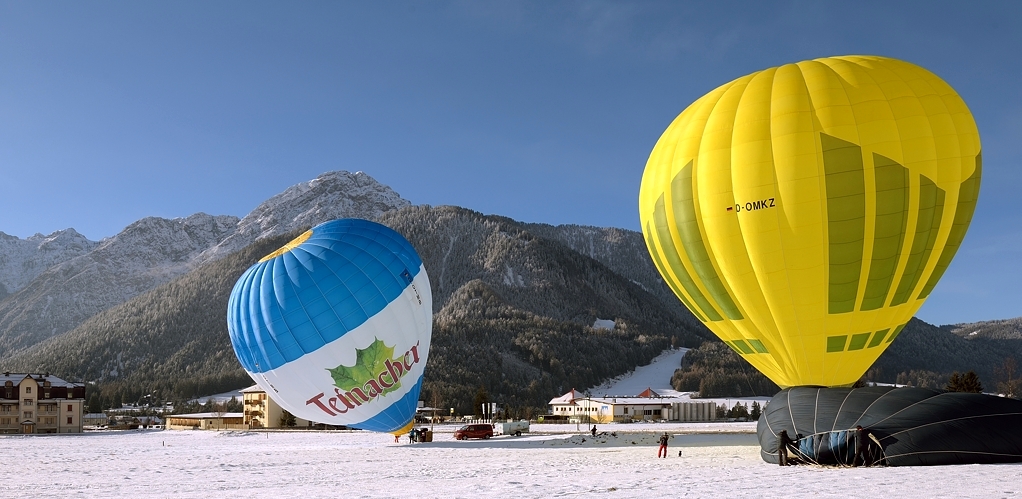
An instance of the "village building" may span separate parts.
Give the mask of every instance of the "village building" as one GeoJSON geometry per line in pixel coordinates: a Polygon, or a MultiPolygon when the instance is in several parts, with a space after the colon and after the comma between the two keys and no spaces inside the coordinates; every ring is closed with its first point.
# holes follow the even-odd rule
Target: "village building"
{"type": "Polygon", "coordinates": [[[261,388],[257,384],[242,390],[243,413],[203,413],[168,415],[164,417],[166,429],[181,430],[199,429],[208,430],[244,430],[290,428],[301,429],[323,429],[335,427],[309,421],[301,418],[293,417],[293,425],[289,425],[285,410],[278,404],[261,388]]]}
{"type": "Polygon", "coordinates": [[[169,415],[165,417],[165,429],[180,430],[246,430],[250,428],[243,421],[244,417],[243,413],[230,412],[228,413],[221,413],[207,412],[189,414],[169,415]]]}
{"type": "Polygon", "coordinates": [[[299,428],[307,428],[316,426],[316,423],[300,418],[294,417],[294,426],[287,426],[282,418],[286,411],[278,404],[257,384],[242,390],[244,413],[244,424],[248,425],[251,429],[292,427],[299,428]]]}
{"type": "Polygon", "coordinates": [[[716,419],[716,404],[712,401],[693,400],[687,396],[662,396],[648,388],[637,396],[601,396],[597,397],[587,396],[573,389],[567,393],[550,401],[551,415],[558,419],[566,419],[570,421],[589,423],[628,422],[641,421],[678,421],[683,422],[712,421],[716,419]]]}
{"type": "Polygon", "coordinates": [[[99,412],[101,413],[90,413],[83,415],[82,420],[84,426],[89,427],[98,427],[107,425],[110,422],[108,417],[105,413],[99,412]]]}
{"type": "Polygon", "coordinates": [[[48,374],[32,374],[4,372],[0,377],[0,433],[12,434],[59,433],[81,433],[83,429],[83,411],[85,392],[85,384],[69,382],[48,374]]]}

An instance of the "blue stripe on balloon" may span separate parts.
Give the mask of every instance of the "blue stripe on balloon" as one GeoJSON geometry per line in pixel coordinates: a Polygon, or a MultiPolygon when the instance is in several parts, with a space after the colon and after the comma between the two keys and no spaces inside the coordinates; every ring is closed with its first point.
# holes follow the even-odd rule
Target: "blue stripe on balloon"
{"type": "Polygon", "coordinates": [[[346,425],[354,428],[380,432],[391,432],[401,429],[411,421],[416,411],[422,383],[422,376],[420,376],[413,388],[398,400],[376,415],[360,423],[355,423],[346,425]]]}
{"type": "Polygon", "coordinates": [[[236,355],[244,368],[251,373],[264,372],[281,366],[322,347],[356,328],[381,311],[401,294],[419,272],[422,262],[408,241],[388,227],[364,220],[343,219],[325,223],[312,228],[312,235],[298,246],[269,260],[253,265],[237,282],[229,299],[228,324],[236,355]]]}

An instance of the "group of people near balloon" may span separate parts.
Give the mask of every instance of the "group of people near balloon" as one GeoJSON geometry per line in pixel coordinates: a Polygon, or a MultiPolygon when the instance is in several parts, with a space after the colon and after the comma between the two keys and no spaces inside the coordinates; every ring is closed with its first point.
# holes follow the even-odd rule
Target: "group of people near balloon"
{"type": "MultiPolygon", "coordinates": [[[[782,429],[778,435],[777,444],[778,465],[783,466],[790,466],[789,451],[802,462],[807,463],[812,462],[812,458],[800,451],[799,443],[803,436],[798,435],[793,439],[788,435],[787,430],[782,429]]],[[[870,447],[870,434],[861,425],[857,425],[853,431],[848,434],[854,439],[851,446],[854,450],[850,466],[870,466],[874,461],[869,451],[870,447]]]]}

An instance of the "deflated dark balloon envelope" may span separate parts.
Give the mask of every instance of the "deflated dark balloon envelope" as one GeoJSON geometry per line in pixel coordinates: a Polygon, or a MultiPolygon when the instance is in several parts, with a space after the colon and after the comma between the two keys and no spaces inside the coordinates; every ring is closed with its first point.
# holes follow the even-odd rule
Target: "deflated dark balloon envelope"
{"type": "Polygon", "coordinates": [[[777,393],[765,407],[757,428],[762,458],[769,463],[778,463],[777,446],[778,436],[783,429],[793,438],[800,437],[795,458],[808,463],[824,465],[851,465],[854,454],[853,436],[856,425],[860,425],[875,438],[869,442],[873,464],[895,466],[1007,463],[1022,461],[1022,401],[985,394],[948,392],[909,387],[824,388],[820,387],[794,387],[777,393]]]}

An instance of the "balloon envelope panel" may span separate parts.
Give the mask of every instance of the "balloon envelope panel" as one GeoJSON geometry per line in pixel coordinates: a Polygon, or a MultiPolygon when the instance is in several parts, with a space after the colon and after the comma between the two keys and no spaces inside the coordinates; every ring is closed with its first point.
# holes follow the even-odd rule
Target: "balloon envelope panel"
{"type": "Polygon", "coordinates": [[[801,435],[796,456],[812,463],[827,465],[849,465],[854,457],[854,446],[851,441],[856,425],[861,425],[877,439],[869,444],[876,463],[897,466],[1022,462],[1022,434],[1016,430],[1022,425],[1022,401],[984,394],[945,392],[909,387],[826,388],[816,387],[797,387],[779,392],[765,407],[757,428],[763,460],[777,464],[777,442],[782,429],[791,437],[801,435]]]}
{"type": "Polygon", "coordinates": [[[228,304],[228,327],[236,356],[249,374],[279,404],[294,415],[312,421],[380,431],[401,431],[410,424],[416,409],[431,338],[432,306],[428,277],[420,259],[410,243],[390,228],[366,220],[344,219],[320,224],[249,268],[236,283],[228,304]]]}
{"type": "Polygon", "coordinates": [[[968,107],[949,85],[923,68],[895,59],[870,56],[847,56],[804,61],[754,73],[718,87],[685,109],[660,137],[646,164],[639,196],[640,221],[649,252],[665,280],[687,307],[725,342],[778,385],[846,386],[856,381],[894,339],[930,293],[956,253],[972,217],[978,195],[981,172],[980,136],[968,107]]]}

